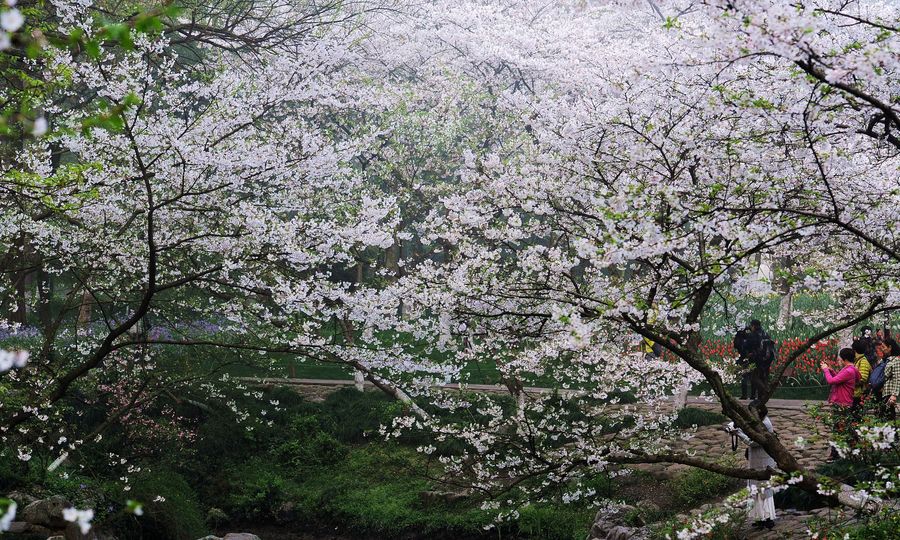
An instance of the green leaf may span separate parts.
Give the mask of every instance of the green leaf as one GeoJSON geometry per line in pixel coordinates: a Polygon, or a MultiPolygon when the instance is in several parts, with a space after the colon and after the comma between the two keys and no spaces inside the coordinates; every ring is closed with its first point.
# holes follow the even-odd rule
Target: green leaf
{"type": "Polygon", "coordinates": [[[91,58],[95,60],[99,58],[100,54],[100,46],[98,42],[94,39],[87,41],[84,45],[85,53],[91,58]]]}

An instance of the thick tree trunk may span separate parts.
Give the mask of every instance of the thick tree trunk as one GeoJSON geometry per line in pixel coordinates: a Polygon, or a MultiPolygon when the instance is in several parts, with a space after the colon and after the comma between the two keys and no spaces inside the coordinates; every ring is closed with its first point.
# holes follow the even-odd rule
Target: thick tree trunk
{"type": "Polygon", "coordinates": [[[779,304],[778,316],[776,322],[776,327],[779,329],[786,329],[790,328],[792,320],[793,302],[793,291],[790,290],[783,292],[779,304]]]}
{"type": "Polygon", "coordinates": [[[15,296],[14,307],[10,314],[10,321],[18,323],[27,324],[27,274],[23,271],[19,271],[14,274],[14,285],[13,287],[15,296]]]}
{"type": "Polygon", "coordinates": [[[687,402],[687,397],[689,389],[689,385],[686,383],[679,386],[674,396],[673,403],[673,412],[677,413],[679,411],[685,407],[687,402]]]}
{"type": "Polygon", "coordinates": [[[3,299],[9,309],[7,317],[10,322],[23,324],[27,323],[27,279],[30,273],[26,271],[27,261],[27,256],[25,240],[24,236],[20,236],[4,258],[4,265],[9,275],[10,283],[10,295],[3,299]]]}
{"type": "Polygon", "coordinates": [[[41,325],[45,332],[52,326],[53,318],[51,307],[51,302],[53,295],[53,281],[52,276],[41,267],[38,271],[37,276],[37,286],[38,298],[36,311],[41,325]]]}
{"type": "Polygon", "coordinates": [[[92,316],[92,311],[93,299],[89,291],[85,290],[82,295],[82,299],[78,314],[77,325],[77,334],[82,335],[88,332],[92,316]]]}
{"type": "Polygon", "coordinates": [[[779,305],[778,315],[776,321],[776,327],[780,330],[790,329],[793,318],[792,314],[793,308],[794,293],[791,286],[790,274],[794,265],[794,260],[790,257],[781,257],[773,261],[773,288],[777,293],[781,295],[779,305]]]}

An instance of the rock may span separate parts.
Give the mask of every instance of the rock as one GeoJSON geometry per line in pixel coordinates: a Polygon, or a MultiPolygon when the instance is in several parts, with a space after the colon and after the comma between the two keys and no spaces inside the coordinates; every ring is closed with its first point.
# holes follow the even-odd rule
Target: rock
{"type": "Polygon", "coordinates": [[[469,497],[469,493],[464,492],[427,491],[419,492],[419,500],[426,504],[433,503],[454,503],[465,499],[469,497]]]}
{"type": "Polygon", "coordinates": [[[63,510],[72,506],[68,500],[61,496],[54,496],[49,498],[33,502],[24,508],[21,515],[22,520],[26,521],[32,524],[48,527],[52,529],[63,529],[69,524],[63,517],[63,510]]]}
{"type": "Polygon", "coordinates": [[[22,521],[19,522],[15,521],[10,523],[10,527],[7,532],[14,534],[23,534],[45,536],[49,536],[53,534],[52,530],[42,526],[22,521]]]}
{"type": "Polygon", "coordinates": [[[65,540],[65,538],[64,536],[56,535],[57,536],[52,536],[47,538],[47,540],[65,540]]]}
{"type": "Polygon", "coordinates": [[[605,538],[608,532],[617,525],[607,520],[605,515],[594,521],[590,533],[594,537],[601,538],[605,538]]]}
{"type": "Polygon", "coordinates": [[[610,530],[609,530],[606,536],[606,540],[631,540],[642,537],[639,530],[634,528],[622,526],[617,526],[610,530]]]}
{"type": "Polygon", "coordinates": [[[630,514],[634,514],[637,510],[636,506],[626,505],[628,504],[619,506],[614,517],[615,521],[621,522],[630,514]]]}
{"type": "Polygon", "coordinates": [[[223,538],[212,535],[208,535],[204,537],[197,540],[223,540],[221,539],[223,538]]]}
{"type": "Polygon", "coordinates": [[[654,514],[660,512],[660,507],[652,501],[646,500],[641,500],[634,505],[645,514],[654,514]]]}
{"type": "Polygon", "coordinates": [[[295,504],[291,502],[285,502],[277,509],[275,518],[278,523],[290,523],[297,520],[297,513],[295,504]]]}
{"type": "Polygon", "coordinates": [[[229,533],[221,540],[261,540],[259,537],[251,533],[229,533]]]}
{"type": "Polygon", "coordinates": [[[28,528],[28,527],[32,525],[26,522],[20,522],[14,521],[10,523],[7,532],[13,534],[19,534],[26,533],[28,528]]]}
{"type": "Polygon", "coordinates": [[[79,524],[72,522],[74,523],[69,523],[65,529],[64,540],[100,540],[100,538],[93,528],[89,530],[86,534],[82,534],[79,524]]]}
{"type": "Polygon", "coordinates": [[[28,494],[21,492],[15,491],[8,494],[7,498],[14,500],[21,509],[28,505],[38,500],[37,498],[28,494]]]}

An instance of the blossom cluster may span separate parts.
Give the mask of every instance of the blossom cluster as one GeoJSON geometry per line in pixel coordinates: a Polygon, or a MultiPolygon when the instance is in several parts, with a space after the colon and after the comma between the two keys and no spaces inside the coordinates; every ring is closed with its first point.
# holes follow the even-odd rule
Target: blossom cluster
{"type": "Polygon", "coordinates": [[[0,373],[16,368],[21,368],[26,365],[30,355],[28,351],[21,350],[15,351],[9,351],[4,349],[0,349],[0,373]]]}

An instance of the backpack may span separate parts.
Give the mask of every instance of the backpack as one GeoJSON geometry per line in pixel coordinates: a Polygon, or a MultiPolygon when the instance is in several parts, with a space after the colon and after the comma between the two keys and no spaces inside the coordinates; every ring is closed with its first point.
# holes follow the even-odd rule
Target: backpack
{"type": "Polygon", "coordinates": [[[733,346],[735,350],[741,358],[746,357],[746,348],[747,334],[746,330],[742,329],[735,334],[733,341],[733,346]]]}
{"type": "Polygon", "coordinates": [[[882,389],[885,384],[885,368],[888,362],[886,359],[874,367],[870,373],[868,383],[871,389],[878,391],[882,389]]]}
{"type": "Polygon", "coordinates": [[[761,352],[759,365],[762,367],[769,367],[775,362],[777,354],[776,355],[775,342],[767,335],[765,335],[761,343],[761,352]]]}

